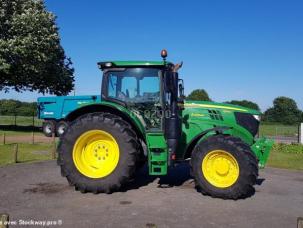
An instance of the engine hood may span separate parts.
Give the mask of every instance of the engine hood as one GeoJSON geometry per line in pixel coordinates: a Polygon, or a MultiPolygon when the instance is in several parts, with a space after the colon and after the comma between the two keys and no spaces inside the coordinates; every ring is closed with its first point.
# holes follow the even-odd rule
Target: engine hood
{"type": "Polygon", "coordinates": [[[234,105],[230,104],[213,102],[203,101],[190,100],[186,100],[184,103],[184,108],[186,109],[190,109],[194,108],[194,109],[198,108],[199,109],[215,109],[225,111],[233,112],[237,112],[248,113],[254,115],[261,115],[261,112],[256,110],[247,108],[242,106],[234,105]]]}

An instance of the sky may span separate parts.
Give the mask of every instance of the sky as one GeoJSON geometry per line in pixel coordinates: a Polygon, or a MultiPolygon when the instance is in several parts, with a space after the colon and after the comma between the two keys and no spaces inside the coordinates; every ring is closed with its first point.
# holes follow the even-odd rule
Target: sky
{"type": "MultiPolygon", "coordinates": [[[[60,29],[61,43],[65,50],[67,56],[71,57],[75,71],[75,87],[76,95],[99,94],[102,76],[100,71],[97,67],[96,62],[104,60],[161,60],[160,51],[164,48],[168,50],[168,60],[175,63],[183,61],[183,65],[179,75],[184,79],[186,95],[194,89],[204,88],[212,99],[218,102],[247,99],[258,103],[263,111],[273,105],[272,100],[278,96],[287,96],[293,98],[298,104],[299,108],[303,109],[303,1],[286,0],[231,0],[167,1],[155,0],[151,1],[143,0],[138,1],[126,0],[109,1],[91,0],[87,1],[79,0],[46,0],[46,8],[57,16],[57,23],[60,29]]],[[[10,98],[30,101],[34,101],[40,94],[27,92],[23,93],[9,92],[8,94],[0,93],[0,98],[10,98]]]]}

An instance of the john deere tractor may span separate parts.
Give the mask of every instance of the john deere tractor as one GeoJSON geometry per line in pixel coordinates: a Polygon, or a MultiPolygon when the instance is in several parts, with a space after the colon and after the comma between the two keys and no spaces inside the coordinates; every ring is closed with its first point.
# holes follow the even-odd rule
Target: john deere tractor
{"type": "Polygon", "coordinates": [[[238,106],[209,102],[185,100],[183,93],[184,89],[182,79],[179,79],[178,71],[182,64],[176,64],[166,61],[167,53],[164,49],[161,53],[163,61],[107,61],[98,63],[99,68],[103,71],[101,102],[83,105],[67,115],[66,120],[71,123],[61,138],[58,148],[58,163],[61,167],[61,172],[75,189],[83,192],[102,193],[109,193],[118,190],[132,178],[136,170],[146,161],[150,175],[167,175],[168,167],[173,166],[182,161],[190,160],[191,172],[197,187],[203,194],[226,199],[234,199],[245,198],[253,193],[259,167],[264,167],[273,143],[265,138],[257,138],[261,112],[238,106]]]}

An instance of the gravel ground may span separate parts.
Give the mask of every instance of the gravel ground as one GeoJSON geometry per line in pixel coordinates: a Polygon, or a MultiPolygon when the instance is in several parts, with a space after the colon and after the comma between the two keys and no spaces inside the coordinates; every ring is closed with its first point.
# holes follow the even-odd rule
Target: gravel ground
{"type": "Polygon", "coordinates": [[[112,227],[116,228],[123,227],[207,227],[297,227],[297,217],[303,216],[303,172],[269,168],[261,170],[255,194],[250,198],[238,201],[215,199],[202,195],[195,190],[193,182],[189,175],[188,165],[184,164],[177,167],[169,175],[161,179],[147,176],[147,170],[143,168],[137,175],[135,180],[120,192],[109,194],[84,194],[74,191],[73,187],[68,186],[66,179],[60,176],[59,168],[54,161],[26,164],[19,164],[0,168],[1,191],[0,196],[0,213],[8,213],[12,222],[16,221],[17,224],[28,223],[47,220],[62,223],[61,227],[112,227]]]}

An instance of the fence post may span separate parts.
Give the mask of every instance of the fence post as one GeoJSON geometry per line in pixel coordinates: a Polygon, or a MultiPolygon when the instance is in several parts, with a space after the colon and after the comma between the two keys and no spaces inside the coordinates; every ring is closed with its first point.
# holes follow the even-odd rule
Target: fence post
{"type": "Polygon", "coordinates": [[[6,135],[4,131],[3,136],[3,145],[7,144],[6,143],[6,135]]]}
{"type": "Polygon", "coordinates": [[[56,144],[55,137],[55,133],[53,133],[52,136],[53,147],[52,152],[52,159],[56,159],[56,144]]]}
{"type": "Polygon", "coordinates": [[[18,143],[14,144],[14,163],[18,163],[18,144],[16,144],[18,143]]]}
{"type": "Polygon", "coordinates": [[[35,124],[35,113],[33,113],[32,120],[32,124],[34,130],[35,124]]]}
{"type": "Polygon", "coordinates": [[[16,130],[17,123],[16,118],[17,120],[17,114],[15,114],[14,117],[14,126],[16,130]]]}
{"type": "Polygon", "coordinates": [[[301,123],[299,124],[298,139],[298,143],[303,144],[303,123],[301,123]]]}
{"type": "Polygon", "coordinates": [[[32,144],[34,144],[34,130],[32,133],[32,144]]]}

